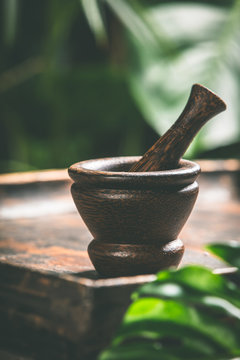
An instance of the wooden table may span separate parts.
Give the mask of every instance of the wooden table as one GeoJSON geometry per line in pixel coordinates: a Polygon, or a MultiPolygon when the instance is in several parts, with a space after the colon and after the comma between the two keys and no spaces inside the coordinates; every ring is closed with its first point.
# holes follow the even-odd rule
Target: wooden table
{"type": "MultiPolygon", "coordinates": [[[[65,170],[0,175],[0,359],[85,359],[95,359],[99,350],[106,346],[120,322],[124,312],[130,301],[130,294],[140,284],[154,279],[154,275],[149,275],[119,278],[100,278],[94,270],[87,254],[86,249],[91,237],[75,208],[69,192],[71,183],[65,170]]],[[[240,162],[233,159],[223,162],[200,161],[203,171],[199,179],[200,193],[195,208],[180,237],[185,242],[186,250],[182,264],[203,264],[213,269],[225,267],[220,261],[203,250],[204,244],[211,242],[225,242],[233,239],[240,241],[240,203],[239,199],[240,179],[240,162]]]]}

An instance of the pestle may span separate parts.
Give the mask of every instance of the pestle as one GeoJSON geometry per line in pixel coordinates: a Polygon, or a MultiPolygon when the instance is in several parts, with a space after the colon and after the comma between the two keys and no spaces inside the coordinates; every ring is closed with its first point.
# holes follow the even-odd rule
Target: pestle
{"type": "Polygon", "coordinates": [[[197,133],[205,123],[213,117],[226,109],[226,105],[221,98],[205,87],[199,84],[193,84],[188,101],[183,111],[177,120],[165,134],[159,138],[155,144],[145,153],[141,159],[130,168],[129,172],[146,172],[173,169],[177,168],[181,158],[197,133]]]}

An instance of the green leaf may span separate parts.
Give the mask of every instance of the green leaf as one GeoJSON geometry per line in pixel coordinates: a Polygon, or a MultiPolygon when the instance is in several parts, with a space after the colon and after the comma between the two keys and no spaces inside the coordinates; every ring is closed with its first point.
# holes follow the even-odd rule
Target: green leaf
{"type": "Polygon", "coordinates": [[[237,349],[240,341],[240,330],[239,315],[238,322],[237,333],[234,324],[225,321],[226,317],[219,316],[217,325],[214,313],[206,313],[205,309],[197,308],[189,304],[184,304],[176,301],[148,298],[142,298],[135,301],[129,308],[125,316],[122,327],[120,328],[119,335],[115,341],[115,344],[123,341],[124,338],[131,336],[147,336],[151,338],[160,338],[163,336],[176,336],[184,342],[186,337],[196,340],[198,339],[212,347],[216,350],[224,350],[237,349]]]}
{"type": "Polygon", "coordinates": [[[128,309],[118,333],[113,342],[112,347],[102,354],[101,360],[106,359],[130,359],[144,358],[155,359],[159,358],[164,359],[212,359],[216,360],[227,359],[240,355],[240,295],[238,287],[220,275],[214,274],[209,270],[198,266],[189,266],[178,270],[169,270],[158,273],[156,281],[141,286],[133,295],[134,302],[128,309]]]}
{"type": "MultiPolygon", "coordinates": [[[[199,352],[193,349],[189,349],[189,351],[184,350],[178,346],[175,347],[173,344],[175,339],[171,339],[173,340],[168,348],[166,349],[158,342],[147,342],[142,340],[142,339],[137,342],[130,344],[125,344],[121,346],[114,346],[109,349],[104,351],[101,355],[99,360],[144,360],[148,359],[151,360],[177,360],[181,359],[198,360],[216,360],[216,354],[212,355],[205,351],[206,349],[205,344],[198,342],[201,347],[199,352]]],[[[219,354],[218,360],[225,360],[230,358],[228,357],[223,357],[223,354],[219,354]]]]}
{"type": "Polygon", "coordinates": [[[236,348],[239,340],[229,329],[226,330],[224,326],[220,327],[213,323],[209,326],[209,318],[208,323],[209,329],[204,323],[201,329],[201,323],[202,317],[192,308],[170,301],[160,301],[153,303],[151,299],[140,299],[132,305],[127,314],[118,336],[115,340],[112,349],[116,352],[121,351],[122,347],[126,346],[126,342],[136,346],[136,351],[144,343],[150,343],[158,349],[159,356],[167,355],[171,358],[182,359],[209,359],[213,359],[218,354],[218,360],[222,356],[232,355],[231,346],[236,348]],[[141,313],[142,307],[139,303],[149,303],[151,309],[147,309],[146,304],[144,306],[144,313],[141,313]],[[197,322],[197,327],[193,325],[197,322]]]}
{"type": "Polygon", "coordinates": [[[146,10],[145,17],[156,35],[158,31],[165,34],[172,52],[166,51],[164,47],[159,47],[158,52],[148,41],[143,44],[135,41],[133,37],[129,36],[132,61],[129,71],[129,82],[132,93],[140,109],[151,126],[160,134],[164,133],[179,116],[185,105],[193,83],[200,83],[210,88],[219,94],[228,104],[228,111],[219,115],[215,120],[208,123],[200,133],[188,153],[191,156],[201,150],[214,148],[238,140],[240,136],[238,122],[239,102],[237,96],[239,89],[239,79],[240,68],[237,54],[240,54],[240,44],[239,40],[240,28],[236,16],[240,17],[239,0],[233,9],[201,4],[161,4],[146,10]]]}
{"type": "Polygon", "coordinates": [[[14,42],[16,37],[17,29],[17,20],[19,9],[19,2],[16,0],[4,0],[2,6],[3,15],[2,18],[3,24],[4,42],[8,45],[13,45],[14,42]]]}
{"type": "Polygon", "coordinates": [[[105,27],[101,11],[100,10],[99,4],[98,0],[80,0],[81,3],[86,17],[88,21],[90,27],[95,35],[96,39],[98,43],[105,43],[107,38],[105,27]]]}
{"type": "MultiPolygon", "coordinates": [[[[118,347],[113,347],[103,352],[100,357],[99,360],[147,360],[145,359],[159,360],[159,350],[154,347],[154,345],[144,344],[146,345],[138,344],[135,344],[126,346],[118,347]]],[[[162,359],[171,360],[175,360],[177,359],[169,356],[167,357],[161,357],[162,359]]]]}
{"type": "Polygon", "coordinates": [[[233,266],[237,267],[240,271],[240,245],[237,241],[233,241],[226,244],[221,243],[217,244],[210,244],[206,246],[207,249],[213,253],[218,256],[226,262],[233,266]]]}
{"type": "Polygon", "coordinates": [[[151,44],[151,46],[156,46],[156,40],[154,35],[149,28],[146,23],[141,17],[138,11],[137,13],[133,2],[122,0],[115,1],[109,0],[105,0],[105,1],[111,9],[123,24],[136,41],[143,45],[143,47],[145,43],[151,44]]]}
{"type": "Polygon", "coordinates": [[[135,299],[141,296],[153,296],[183,299],[185,301],[191,297],[191,301],[200,298],[204,299],[205,296],[219,297],[224,299],[235,306],[240,307],[240,292],[236,285],[226,280],[225,278],[211,272],[213,271],[206,268],[198,266],[187,266],[179,270],[172,270],[160,272],[157,277],[156,281],[142,286],[134,293],[133,298],[135,299]]]}
{"type": "Polygon", "coordinates": [[[144,286],[139,290],[138,294],[139,295],[135,294],[135,299],[138,295],[140,297],[153,296],[157,297],[177,300],[182,302],[186,305],[193,305],[197,307],[204,308],[206,312],[210,311],[210,312],[220,316],[229,316],[234,317],[238,320],[240,320],[240,311],[238,306],[233,303],[238,301],[239,292],[236,295],[237,299],[227,296],[226,295],[222,297],[202,292],[188,286],[181,285],[178,283],[173,281],[164,283],[155,282],[144,286]],[[227,297],[228,299],[223,298],[227,297]]]}

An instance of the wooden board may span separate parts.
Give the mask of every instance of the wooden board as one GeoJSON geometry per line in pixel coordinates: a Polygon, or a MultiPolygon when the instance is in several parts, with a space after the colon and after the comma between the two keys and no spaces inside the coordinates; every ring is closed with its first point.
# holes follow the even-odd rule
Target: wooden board
{"type": "MultiPolygon", "coordinates": [[[[87,255],[86,249],[91,237],[75,208],[69,192],[71,183],[65,170],[33,173],[0,175],[0,347],[3,354],[11,354],[13,360],[21,355],[29,359],[94,359],[101,348],[106,346],[118,325],[126,308],[130,301],[130,294],[139,284],[155,279],[153,275],[106,279],[100,278],[94,270],[87,255]]],[[[219,260],[211,256],[202,249],[205,243],[216,241],[240,240],[240,209],[239,192],[240,166],[238,161],[232,160],[224,163],[204,162],[202,166],[206,169],[200,177],[200,194],[193,212],[181,234],[181,239],[185,241],[186,249],[182,264],[193,263],[206,265],[213,269],[220,268],[224,266],[219,260]]]]}

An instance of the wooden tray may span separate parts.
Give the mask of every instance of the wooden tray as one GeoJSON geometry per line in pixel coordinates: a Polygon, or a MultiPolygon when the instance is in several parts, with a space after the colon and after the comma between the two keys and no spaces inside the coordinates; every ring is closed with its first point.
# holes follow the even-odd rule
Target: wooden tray
{"type": "MultiPolygon", "coordinates": [[[[86,249],[91,237],[75,208],[69,192],[71,183],[65,170],[30,173],[0,175],[0,349],[0,359],[19,359],[20,355],[27,359],[95,359],[98,352],[108,344],[120,322],[126,308],[130,302],[130,294],[140,284],[153,280],[155,275],[149,275],[120,278],[100,278],[94,270],[87,254],[86,249]]],[[[203,171],[200,177],[200,194],[193,212],[180,237],[185,242],[186,250],[181,266],[188,263],[202,264],[214,269],[222,269],[225,265],[203,250],[204,244],[211,242],[225,242],[231,240],[240,240],[239,222],[240,208],[239,194],[240,174],[240,163],[234,159],[223,162],[200,161],[203,171]]]]}

